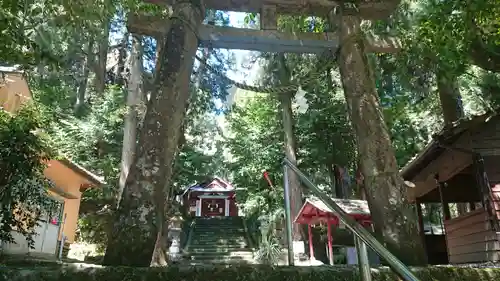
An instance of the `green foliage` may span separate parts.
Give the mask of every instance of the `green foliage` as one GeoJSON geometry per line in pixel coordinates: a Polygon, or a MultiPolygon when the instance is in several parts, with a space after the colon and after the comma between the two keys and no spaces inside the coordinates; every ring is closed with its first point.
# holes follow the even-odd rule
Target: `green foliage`
{"type": "Polygon", "coordinates": [[[5,43],[0,48],[0,63],[17,64],[27,67],[43,63],[44,65],[60,67],[71,66],[71,56],[82,51],[81,44],[79,49],[73,49],[77,44],[67,44],[69,38],[79,40],[75,42],[85,42],[87,33],[82,31],[82,29],[93,35],[100,33],[101,21],[109,16],[114,12],[113,5],[108,5],[114,1],[106,0],[66,1],[52,0],[38,1],[28,0],[14,1],[2,1],[0,8],[0,41],[5,43]]]}
{"type": "Polygon", "coordinates": [[[256,253],[256,260],[262,264],[271,265],[277,265],[280,260],[282,256],[282,251],[283,253],[282,247],[277,237],[271,237],[263,236],[263,238],[256,253]]]}
{"type": "Polygon", "coordinates": [[[277,265],[280,260],[282,256],[282,246],[277,235],[276,230],[276,225],[283,221],[284,215],[284,209],[278,209],[270,214],[263,215],[259,218],[260,224],[261,239],[259,245],[258,249],[256,253],[256,258],[261,264],[272,265],[277,265]]]}
{"type": "Polygon", "coordinates": [[[0,168],[1,172],[0,179],[0,241],[9,242],[14,242],[11,231],[15,230],[25,236],[30,246],[33,246],[34,228],[41,213],[47,211],[51,203],[48,197],[47,191],[51,184],[43,176],[46,160],[50,159],[53,155],[49,149],[47,138],[38,130],[46,124],[44,117],[39,114],[38,108],[32,106],[25,106],[13,116],[0,109],[0,168]]]}
{"type": "MultiPolygon", "coordinates": [[[[57,269],[53,268],[33,268],[29,270],[22,268],[4,268],[0,274],[0,281],[43,280],[49,281],[56,280],[72,280],[77,281],[92,280],[96,281],[103,280],[111,281],[132,280],[156,281],[161,280],[190,280],[199,281],[204,280],[235,281],[282,281],[307,280],[330,281],[361,281],[356,267],[296,267],[282,266],[278,267],[249,265],[234,265],[229,267],[225,266],[209,266],[184,268],[172,266],[165,268],[138,268],[116,267],[88,268],[74,267],[70,266],[57,269]]],[[[493,269],[445,267],[414,268],[415,274],[423,281],[467,281],[471,280],[482,281],[491,281],[500,279],[500,269],[493,269]]],[[[372,277],[374,281],[396,281],[401,279],[386,268],[373,270],[372,277]]]]}
{"type": "Polygon", "coordinates": [[[228,117],[229,135],[226,139],[226,145],[229,149],[231,159],[228,165],[233,177],[233,182],[236,186],[246,188],[237,193],[238,202],[243,203],[241,207],[247,216],[255,215],[258,217],[262,215],[271,213],[277,208],[281,208],[282,204],[283,192],[279,185],[281,177],[281,167],[280,162],[282,158],[283,135],[278,118],[278,104],[276,100],[265,97],[251,96],[245,105],[234,107],[228,117]],[[263,168],[267,170],[274,184],[278,186],[269,187],[262,175],[263,168]]]}
{"type": "Polygon", "coordinates": [[[90,243],[95,243],[101,246],[105,245],[107,237],[105,234],[108,229],[114,204],[115,192],[118,180],[123,134],[123,118],[126,109],[123,91],[117,87],[111,87],[101,96],[96,97],[92,106],[86,109],[84,115],[78,118],[71,115],[72,109],[72,103],[67,100],[71,98],[71,90],[62,83],[57,87],[50,88],[39,85],[34,92],[36,99],[41,102],[51,118],[50,123],[46,128],[59,152],[65,155],[71,156],[71,159],[86,167],[92,172],[105,178],[107,185],[87,190],[83,195],[81,201],[78,233],[80,239],[90,243]]]}

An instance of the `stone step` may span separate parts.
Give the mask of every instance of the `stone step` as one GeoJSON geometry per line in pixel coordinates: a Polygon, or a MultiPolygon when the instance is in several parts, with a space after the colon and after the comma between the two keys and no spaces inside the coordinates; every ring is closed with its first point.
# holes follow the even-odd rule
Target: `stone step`
{"type": "Polygon", "coordinates": [[[203,238],[192,237],[191,239],[191,243],[199,242],[204,243],[215,243],[213,244],[222,243],[233,243],[237,244],[246,243],[246,239],[242,238],[228,238],[230,239],[221,238],[217,239],[203,238]]]}
{"type": "Polygon", "coordinates": [[[247,247],[248,243],[244,242],[235,243],[233,242],[215,242],[195,241],[191,241],[190,246],[190,247],[207,248],[212,247],[216,248],[223,247],[238,247],[243,248],[247,247]]]}
{"type": "Polygon", "coordinates": [[[243,228],[243,225],[241,224],[205,224],[195,223],[194,226],[197,227],[215,228],[217,227],[226,228],[243,228]]]}
{"type": "Polygon", "coordinates": [[[194,222],[198,225],[235,225],[240,225],[244,224],[240,221],[215,221],[217,220],[211,221],[212,220],[206,221],[201,220],[197,220],[194,222]]]}
{"type": "Polygon", "coordinates": [[[191,239],[190,245],[201,245],[205,246],[216,245],[236,245],[234,246],[241,245],[247,245],[246,241],[211,241],[199,240],[193,239],[192,241],[191,239]]]}
{"type": "Polygon", "coordinates": [[[198,229],[196,229],[193,231],[193,235],[195,232],[198,236],[198,234],[207,236],[208,235],[241,235],[245,233],[245,231],[239,230],[234,230],[218,231],[214,231],[198,229]]]}
{"type": "Polygon", "coordinates": [[[237,226],[233,225],[229,226],[221,226],[205,225],[207,226],[201,225],[194,225],[194,228],[197,229],[218,230],[216,231],[225,230],[237,229],[242,230],[244,229],[243,226],[237,226]]]}
{"type": "Polygon", "coordinates": [[[190,238],[193,240],[199,240],[216,242],[217,241],[232,241],[237,242],[242,241],[246,241],[245,237],[241,236],[202,236],[194,235],[190,238]]]}
{"type": "Polygon", "coordinates": [[[246,238],[245,237],[241,235],[227,236],[204,236],[194,235],[190,238],[193,239],[197,239],[209,241],[237,241],[246,240],[246,238]]]}
{"type": "Polygon", "coordinates": [[[214,262],[233,261],[251,261],[253,260],[253,256],[243,257],[245,256],[232,256],[228,257],[220,256],[192,256],[191,260],[194,261],[210,261],[214,262]]]}
{"type": "Polygon", "coordinates": [[[246,243],[242,243],[222,244],[223,243],[216,244],[212,243],[208,244],[202,243],[190,243],[189,246],[190,249],[212,249],[210,248],[219,249],[244,249],[248,248],[248,244],[246,243]]]}
{"type": "Polygon", "coordinates": [[[196,266],[204,266],[212,264],[221,265],[225,265],[244,264],[256,264],[255,260],[250,261],[244,260],[237,260],[211,261],[200,261],[192,260],[194,261],[185,260],[179,263],[183,265],[196,266]]]}
{"type": "Polygon", "coordinates": [[[249,247],[246,248],[242,247],[222,247],[218,248],[210,247],[205,248],[199,247],[189,247],[185,252],[189,254],[198,254],[211,253],[209,254],[215,253],[213,254],[219,253],[222,255],[226,255],[231,253],[248,252],[252,252],[253,249],[249,247]]]}
{"type": "Polygon", "coordinates": [[[247,257],[253,258],[253,252],[249,251],[229,251],[224,253],[222,252],[190,252],[189,251],[188,256],[195,257],[240,257],[249,258],[247,257]]]}
{"type": "Polygon", "coordinates": [[[217,232],[234,231],[244,231],[244,229],[240,227],[205,227],[195,226],[194,228],[195,232],[197,230],[210,231],[217,232]]]}
{"type": "Polygon", "coordinates": [[[224,238],[241,237],[245,237],[247,236],[243,233],[232,233],[234,234],[228,233],[218,233],[214,234],[210,233],[199,233],[196,232],[192,233],[192,236],[207,238],[224,238]]]}
{"type": "Polygon", "coordinates": [[[194,226],[190,243],[184,254],[185,256],[183,263],[194,264],[209,264],[213,263],[220,264],[245,263],[254,263],[253,255],[253,251],[247,243],[246,235],[241,218],[234,219],[222,218],[212,218],[210,219],[197,219],[194,226]]]}
{"type": "Polygon", "coordinates": [[[252,253],[252,249],[250,248],[242,248],[238,247],[230,248],[226,247],[222,248],[191,248],[191,247],[186,251],[190,254],[203,254],[208,253],[212,254],[215,253],[219,253],[223,255],[231,253],[252,253]]]}

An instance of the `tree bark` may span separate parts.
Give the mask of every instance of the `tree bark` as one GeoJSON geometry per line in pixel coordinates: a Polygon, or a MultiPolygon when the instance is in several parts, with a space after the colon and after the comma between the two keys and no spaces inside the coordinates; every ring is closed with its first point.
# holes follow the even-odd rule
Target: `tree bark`
{"type": "Polygon", "coordinates": [[[89,66],[89,62],[92,60],[91,55],[93,46],[93,42],[91,39],[88,43],[86,51],[88,51],[84,58],[82,64],[82,75],[78,80],[78,84],[76,101],[74,107],[74,113],[78,115],[81,111],[85,103],[85,99],[88,81],[90,71],[89,66]]]}
{"type": "Polygon", "coordinates": [[[481,39],[479,35],[471,44],[469,54],[468,54],[473,64],[491,72],[500,73],[500,47],[496,47],[491,50],[485,47],[486,43],[481,39]]]}
{"type": "Polygon", "coordinates": [[[342,16],[341,23],[342,47],[339,60],[340,69],[345,96],[348,107],[348,112],[352,122],[356,138],[362,172],[373,223],[377,234],[383,241],[388,249],[407,264],[424,264],[426,260],[417,226],[417,218],[415,210],[405,199],[405,191],[403,180],[399,175],[398,168],[388,129],[385,123],[375,86],[374,77],[365,52],[364,41],[361,37],[360,24],[360,18],[355,16],[342,16]]]}
{"type": "MultiPolygon", "coordinates": [[[[441,72],[438,72],[436,75],[438,90],[443,116],[445,129],[447,127],[452,127],[454,123],[458,121],[464,117],[464,113],[461,95],[458,83],[458,80],[456,76],[441,72]]],[[[460,216],[468,212],[467,209],[467,203],[457,203],[457,211],[460,216]]]]}
{"type": "Polygon", "coordinates": [[[193,58],[198,45],[198,39],[194,31],[201,22],[204,15],[204,7],[190,2],[180,2],[175,4],[171,25],[160,52],[159,65],[156,70],[155,77],[155,89],[151,94],[148,104],[143,126],[140,132],[135,157],[128,176],[115,220],[104,260],[105,265],[149,266],[151,264],[165,264],[167,253],[167,241],[157,241],[167,230],[166,226],[165,207],[166,196],[169,192],[173,161],[176,151],[182,122],[185,116],[185,109],[189,96],[188,87],[193,64],[193,58]]]}
{"type": "Polygon", "coordinates": [[[98,46],[97,62],[95,65],[95,90],[97,94],[103,94],[105,90],[106,84],[106,74],[107,58],[109,46],[109,34],[111,21],[110,17],[107,16],[103,21],[101,25],[102,29],[102,33],[99,41],[98,46]]]}
{"type": "Polygon", "coordinates": [[[464,115],[464,114],[461,96],[458,84],[457,77],[453,75],[453,76],[443,73],[437,73],[436,76],[439,95],[445,126],[452,126],[454,122],[460,120],[464,115]]]}
{"type": "MultiPolygon", "coordinates": [[[[282,113],[282,119],[284,134],[284,147],[285,157],[295,165],[297,165],[296,152],[296,142],[294,132],[294,125],[292,107],[292,98],[295,93],[283,93],[279,95],[280,106],[282,113]]],[[[302,196],[301,185],[298,177],[294,172],[290,170],[289,175],[290,198],[291,214],[292,220],[297,216],[302,206],[302,196]]],[[[284,54],[278,54],[279,65],[279,79],[283,85],[290,82],[290,74],[286,67],[284,54]]],[[[302,233],[300,225],[293,223],[292,235],[293,241],[302,241],[302,233]]]]}
{"type": "Polygon", "coordinates": [[[119,181],[119,187],[117,193],[117,204],[118,206],[123,192],[130,167],[133,161],[137,138],[137,134],[138,126],[140,121],[138,112],[143,101],[143,95],[144,95],[142,86],[143,82],[143,55],[142,36],[134,34],[132,36],[132,47],[130,57],[130,75],[128,83],[127,105],[128,109],[124,122],[124,131],[122,151],[120,176],[119,181]]]}
{"type": "MultiPolygon", "coordinates": [[[[113,82],[117,85],[121,86],[125,86],[126,80],[126,76],[125,67],[127,55],[127,45],[129,37],[129,33],[126,33],[123,37],[118,48],[117,47],[118,53],[117,64],[115,68],[115,72],[114,75],[115,81],[113,82]]],[[[141,60],[142,62],[142,57],[141,60]]]]}

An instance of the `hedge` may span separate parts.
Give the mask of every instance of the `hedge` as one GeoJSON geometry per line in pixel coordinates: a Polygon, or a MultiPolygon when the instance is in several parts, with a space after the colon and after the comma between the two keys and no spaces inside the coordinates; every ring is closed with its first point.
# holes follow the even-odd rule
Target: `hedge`
{"type": "MultiPolygon", "coordinates": [[[[9,267],[0,267],[0,281],[107,281],[231,281],[361,281],[355,267],[332,267],[328,266],[312,267],[273,267],[249,265],[239,265],[237,266],[211,266],[152,268],[106,267],[90,267],[64,266],[57,269],[39,267],[35,268],[21,267],[17,268],[9,267]]],[[[415,273],[424,281],[487,281],[500,280],[500,269],[441,267],[415,268],[415,273]]],[[[399,280],[388,268],[373,269],[373,281],[394,281],[399,280]]]]}

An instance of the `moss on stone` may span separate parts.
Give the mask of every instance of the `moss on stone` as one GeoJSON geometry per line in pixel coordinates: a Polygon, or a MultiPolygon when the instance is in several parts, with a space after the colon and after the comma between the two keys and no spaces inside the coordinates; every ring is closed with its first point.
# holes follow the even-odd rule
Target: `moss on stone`
{"type": "MultiPolygon", "coordinates": [[[[327,266],[315,267],[275,267],[248,265],[234,266],[212,266],[153,268],[107,267],[83,267],[74,265],[60,267],[59,269],[49,268],[18,268],[6,267],[0,268],[0,281],[61,281],[65,280],[78,281],[161,281],[165,280],[172,281],[355,281],[360,280],[355,267],[331,267],[327,266]]],[[[451,267],[427,267],[425,268],[416,268],[415,273],[424,281],[487,281],[500,280],[500,269],[459,268],[451,267]]],[[[373,281],[400,281],[391,271],[385,268],[373,270],[373,281]]]]}

